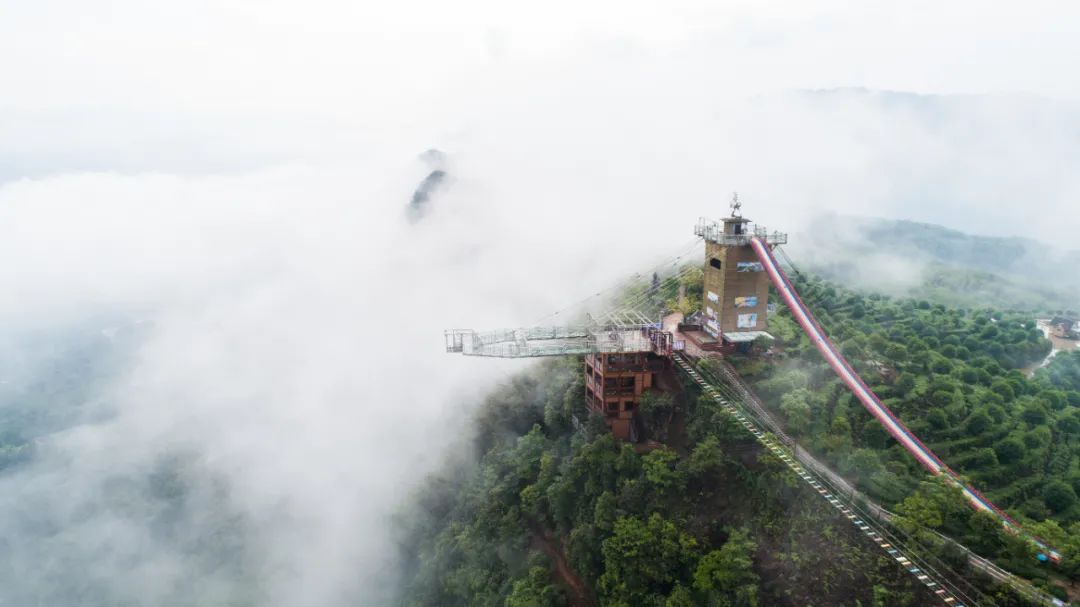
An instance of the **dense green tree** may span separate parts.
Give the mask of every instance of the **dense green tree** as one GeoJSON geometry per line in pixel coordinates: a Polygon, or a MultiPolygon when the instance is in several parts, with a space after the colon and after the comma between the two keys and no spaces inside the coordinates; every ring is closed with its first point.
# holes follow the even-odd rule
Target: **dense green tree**
{"type": "Polygon", "coordinates": [[[786,419],[788,429],[795,434],[801,434],[809,429],[812,413],[810,402],[811,394],[808,389],[802,388],[781,396],[781,407],[786,419]]]}
{"type": "Polygon", "coordinates": [[[699,603],[695,601],[692,591],[681,585],[677,585],[670,595],[669,595],[664,603],[664,607],[699,607],[699,603]]]}
{"type": "Polygon", "coordinates": [[[518,580],[513,583],[512,591],[505,601],[505,607],[558,607],[566,603],[558,590],[552,583],[551,573],[543,567],[536,566],[529,569],[526,577],[518,580]]]}
{"type": "Polygon", "coordinates": [[[915,598],[910,592],[902,592],[890,589],[884,586],[877,585],[873,587],[873,594],[872,603],[873,607],[905,607],[914,603],[915,598]]]}
{"type": "Polygon", "coordinates": [[[667,595],[673,588],[676,581],[682,579],[695,559],[696,541],[658,513],[654,513],[646,519],[635,517],[620,518],[615,522],[613,535],[602,543],[601,551],[603,556],[604,570],[599,580],[599,590],[605,601],[620,601],[628,605],[644,605],[655,604],[659,597],[667,595]]]}
{"type": "Polygon", "coordinates": [[[1004,546],[1004,536],[1000,520],[991,513],[983,510],[979,510],[972,513],[968,520],[969,533],[965,543],[971,547],[991,556],[996,556],[1004,546]]]}
{"type": "Polygon", "coordinates": [[[901,343],[890,343],[889,347],[885,349],[885,354],[889,360],[897,364],[904,364],[907,360],[907,348],[901,343]]]}
{"type": "Polygon", "coordinates": [[[598,529],[607,532],[612,531],[616,519],[618,515],[616,496],[611,491],[605,491],[597,498],[594,509],[593,522],[594,526],[598,529]]]}
{"type": "Polygon", "coordinates": [[[658,449],[649,453],[642,458],[642,467],[646,481],[657,493],[662,494],[672,491],[678,491],[685,485],[686,479],[682,471],[677,467],[678,455],[673,451],[665,449],[658,449]]]}
{"type": "Polygon", "coordinates": [[[967,385],[976,385],[979,381],[979,375],[978,370],[968,366],[957,367],[955,372],[958,378],[967,385]]]}
{"type": "Polygon", "coordinates": [[[687,473],[692,476],[703,477],[723,466],[724,455],[719,440],[716,436],[708,436],[697,444],[686,461],[687,473]]]}
{"type": "Polygon", "coordinates": [[[758,576],[754,573],[752,558],[756,545],[744,528],[733,532],[721,548],[710,552],[701,559],[693,575],[694,587],[701,595],[707,605],[739,607],[755,607],[758,603],[758,594],[757,590],[758,576]]]}
{"type": "Polygon", "coordinates": [[[1064,415],[1057,421],[1056,426],[1057,430],[1066,438],[1080,436],[1080,415],[1074,413],[1070,415],[1064,415]]]}
{"type": "Polygon", "coordinates": [[[1037,397],[1053,409],[1058,410],[1062,409],[1067,403],[1065,393],[1059,390],[1042,390],[1037,395],[1037,397]]]}
{"type": "Polygon", "coordinates": [[[674,410],[674,403],[671,394],[649,391],[640,397],[638,409],[650,438],[660,441],[666,440],[669,426],[674,410]]]}
{"type": "Polygon", "coordinates": [[[1013,400],[1016,396],[1012,385],[1003,380],[996,380],[991,385],[991,389],[1007,401],[1013,400]]]}
{"type": "Polygon", "coordinates": [[[999,462],[1006,464],[1010,464],[1021,460],[1025,454],[1026,450],[1023,442],[1015,437],[1009,437],[998,442],[994,447],[999,462]]]}
{"type": "Polygon", "coordinates": [[[930,366],[932,372],[939,374],[949,374],[953,369],[953,365],[947,357],[938,355],[932,357],[930,366]]]}
{"type": "Polygon", "coordinates": [[[1041,402],[1030,402],[1022,408],[1021,417],[1024,421],[1033,426],[1040,426],[1046,424],[1049,416],[1047,409],[1041,402]]]}
{"type": "Polygon", "coordinates": [[[896,381],[894,385],[901,395],[906,395],[912,391],[915,387],[916,383],[914,374],[908,373],[902,373],[896,381]]]}
{"type": "Polygon", "coordinates": [[[926,418],[927,421],[931,427],[937,430],[945,429],[949,424],[948,416],[946,414],[942,409],[933,409],[927,413],[926,418]]]}
{"type": "Polygon", "coordinates": [[[1072,507],[1077,501],[1077,496],[1072,487],[1068,484],[1059,480],[1049,482],[1044,487],[1042,493],[1043,498],[1048,508],[1054,512],[1062,512],[1072,507]]]}
{"type": "Polygon", "coordinates": [[[965,421],[965,430],[969,436],[977,436],[982,434],[990,428],[993,422],[992,418],[986,410],[977,410],[965,421]]]}

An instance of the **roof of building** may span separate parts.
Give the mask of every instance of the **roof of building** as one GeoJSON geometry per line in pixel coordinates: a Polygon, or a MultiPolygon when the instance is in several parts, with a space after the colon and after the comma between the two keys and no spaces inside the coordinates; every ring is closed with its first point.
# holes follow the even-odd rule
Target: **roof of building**
{"type": "Polygon", "coordinates": [[[723,333],[723,338],[732,343],[742,343],[751,342],[760,337],[764,337],[770,339],[775,339],[772,335],[764,331],[747,331],[745,332],[727,332],[723,333]]]}
{"type": "Polygon", "coordinates": [[[704,325],[707,318],[703,312],[699,311],[695,311],[690,315],[684,318],[682,322],[685,324],[691,324],[704,325]]]}
{"type": "Polygon", "coordinates": [[[1064,325],[1065,329],[1071,329],[1078,322],[1075,320],[1063,317],[1054,317],[1050,322],[1051,325],[1064,325]]]}

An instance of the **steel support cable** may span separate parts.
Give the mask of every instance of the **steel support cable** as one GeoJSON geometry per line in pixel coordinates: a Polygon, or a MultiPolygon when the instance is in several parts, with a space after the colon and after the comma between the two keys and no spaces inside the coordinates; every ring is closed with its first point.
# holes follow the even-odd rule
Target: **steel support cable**
{"type": "MultiPolygon", "coordinates": [[[[975,488],[966,482],[930,449],[887,407],[878,398],[835,347],[789,280],[783,273],[771,251],[759,242],[755,246],[755,250],[767,267],[771,264],[777,273],[775,277],[770,275],[782,295],[780,280],[793,297],[793,302],[796,309],[791,309],[793,314],[801,312],[817,331],[822,341],[856,381],[858,385],[873,404],[872,408],[884,412],[922,452],[936,464],[936,469],[923,463],[933,474],[944,476],[958,486],[964,493],[967,500],[977,509],[982,509],[995,514],[1006,529],[1025,537],[1056,562],[1060,561],[1060,554],[1052,548],[1041,538],[1027,531],[1014,519],[975,488]]],[[[918,453],[907,447],[901,439],[894,434],[898,441],[921,461],[918,453]]],[[[887,424],[886,429],[893,433],[887,424]]],[[[867,402],[861,398],[865,407],[867,402]]],[[[821,351],[821,345],[815,343],[821,351]]],[[[827,363],[830,358],[826,355],[827,363]]]]}
{"type": "MultiPolygon", "coordinates": [[[[883,404],[869,388],[844,357],[838,354],[836,347],[827,336],[798,294],[783,275],[779,271],[777,266],[778,275],[784,279],[786,288],[794,298],[795,303],[801,318],[808,319],[817,332],[820,345],[826,345],[834,358],[838,360],[847,372],[850,379],[854,379],[858,388],[856,396],[860,390],[863,396],[870,399],[876,410],[884,412],[896,425],[899,430],[919,447],[919,452],[912,452],[917,456],[921,453],[929,457],[935,466],[927,466],[930,471],[936,474],[941,474],[943,470],[948,471],[947,466],[927,447],[883,404]]],[[[828,360],[828,354],[823,349],[823,353],[828,360]]],[[[774,264],[776,259],[770,259],[774,264]]],[[[871,404],[860,398],[866,404],[871,404]]]]}
{"type": "MultiPolygon", "coordinates": [[[[581,307],[588,302],[602,296],[625,288],[632,284],[636,281],[641,279],[641,274],[635,273],[591,295],[585,297],[575,302],[536,320],[531,324],[539,325],[548,320],[563,314],[567,312],[581,307]]],[[[659,269],[668,266],[668,261],[665,264],[651,269],[646,272],[658,271],[659,269]]]]}
{"type": "MultiPolygon", "coordinates": [[[[754,238],[751,243],[782,297],[796,315],[796,319],[828,362],[869,412],[885,426],[886,430],[923,464],[931,473],[940,474],[945,467],[942,461],[917,438],[873,393],[839,352],[818,324],[785,275],[766,245],[754,238]]],[[[970,500],[976,507],[990,509],[971,492],[967,492],[970,500]]]]}
{"type": "Polygon", "coordinates": [[[800,272],[786,252],[782,247],[776,246],[773,251],[779,252],[788,266],[791,268],[798,277],[802,278],[803,274],[800,272]]]}
{"type": "Polygon", "coordinates": [[[755,237],[750,242],[760,259],[781,296],[797,314],[796,319],[811,338],[817,348],[869,411],[886,426],[886,430],[905,446],[931,473],[938,474],[945,464],[911,432],[887,407],[883,405],[841,354],[818,323],[782,270],[768,246],[755,237]]]}
{"type": "MultiPolygon", "coordinates": [[[[637,302],[635,306],[646,300],[652,295],[661,290],[673,281],[677,281],[699,269],[693,265],[687,265],[681,268],[678,268],[679,258],[677,258],[667,265],[676,267],[675,274],[669,276],[663,280],[657,285],[651,285],[642,293],[632,296],[628,302],[637,302]]],[[[632,307],[629,305],[624,305],[624,307],[632,307]]]]}
{"type": "Polygon", "coordinates": [[[882,536],[871,530],[871,526],[859,518],[845,503],[842,493],[832,494],[819,482],[780,445],[757,427],[753,421],[755,417],[733,403],[741,400],[726,401],[715,387],[708,382],[704,378],[683,355],[676,354],[674,358],[681,369],[703,388],[706,393],[719,403],[765,446],[844,515],[864,533],[873,539],[899,563],[905,567],[948,605],[962,605],[953,595],[949,587],[937,582],[918,567],[906,567],[912,561],[884,540],[882,536]],[[938,586],[946,587],[934,590],[938,586]]]}
{"type": "Polygon", "coordinates": [[[781,437],[786,443],[794,444],[793,440],[789,437],[763,405],[758,403],[756,397],[733,376],[738,375],[732,370],[727,368],[725,362],[720,362],[720,372],[724,377],[717,377],[711,368],[704,369],[704,373],[720,384],[720,390],[724,390],[730,395],[737,398],[753,408],[766,426],[775,434],[781,437]]]}
{"type": "MultiPolygon", "coordinates": [[[[983,563],[982,569],[994,569],[997,573],[996,577],[1008,584],[1015,590],[1029,598],[1048,605],[1060,605],[1061,603],[1043,593],[1026,580],[999,567],[984,557],[978,555],[955,540],[939,533],[935,532],[944,539],[956,545],[968,554],[983,563]]],[[[1051,551],[1039,537],[1019,529],[1019,524],[986,498],[974,487],[966,487],[992,507],[995,513],[1016,525],[1020,533],[1036,540],[1036,545],[1042,549],[1051,551]]],[[[953,482],[962,487],[966,486],[964,482],[948,465],[943,465],[945,475],[953,482]]],[[[855,345],[859,353],[866,359],[872,360],[863,347],[855,345]]]]}
{"type": "MultiPolygon", "coordinates": [[[[928,560],[934,565],[927,568],[950,573],[981,600],[989,600],[983,592],[966,580],[967,576],[947,563],[937,555],[932,547],[900,528],[891,526],[889,517],[896,516],[853,487],[848,488],[840,486],[828,475],[816,469],[821,464],[807,454],[806,459],[799,456],[796,443],[789,438],[763,405],[758,403],[756,398],[737,376],[732,377],[734,371],[721,366],[725,378],[719,378],[710,367],[703,368],[697,367],[698,372],[720,392],[732,400],[741,402],[751,409],[745,411],[751,418],[793,447],[793,456],[818,479],[839,495],[849,495],[852,501],[851,506],[866,518],[881,520],[885,525],[905,537],[908,545],[919,549],[918,557],[924,565],[928,560]],[[869,512],[858,505],[860,501],[866,502],[869,512]],[[874,512],[875,508],[886,516],[874,512]]],[[[977,558],[979,564],[969,565],[974,569],[982,569],[984,573],[1006,584],[1019,593],[1032,600],[1050,606],[1062,604],[1031,585],[1028,581],[998,567],[983,557],[979,556],[955,540],[939,533],[933,532],[945,541],[957,546],[969,556],[969,562],[977,558]]],[[[895,533],[889,532],[890,537],[895,538],[895,533]]],[[[958,590],[958,594],[966,594],[958,590]]]]}
{"type": "MultiPolygon", "coordinates": [[[[639,279],[642,274],[635,274],[616,282],[616,283],[548,315],[544,316],[533,323],[534,325],[538,325],[551,318],[578,307],[587,302],[606,293],[620,289],[639,279]]],[[[653,267],[645,271],[648,273],[659,271],[669,266],[688,255],[697,247],[700,237],[695,237],[692,241],[680,246],[679,252],[673,259],[669,259],[660,264],[653,267]]]]}
{"type": "MultiPolygon", "coordinates": [[[[764,406],[742,382],[735,372],[724,365],[717,370],[725,377],[717,377],[712,368],[697,369],[706,379],[710,379],[715,386],[728,397],[741,402],[750,409],[746,411],[763,426],[779,437],[781,441],[794,447],[796,443],[789,438],[764,406]]],[[[858,493],[854,486],[849,489],[838,486],[825,475],[814,469],[796,453],[795,457],[814,472],[814,475],[823,478],[826,483],[838,493],[854,492],[858,493]]],[[[915,538],[900,530],[907,538],[928,553],[939,565],[962,579],[963,575],[950,567],[938,558],[924,545],[915,538]]],[[[863,500],[884,512],[888,511],[859,494],[863,500]]],[[[968,585],[974,593],[982,594],[978,589],[968,585]]],[[[815,461],[813,465],[821,465],[815,461]]]]}
{"type": "MultiPolygon", "coordinates": [[[[898,527],[879,521],[878,516],[860,507],[858,499],[852,495],[847,501],[847,506],[861,517],[860,519],[891,543],[901,547],[907,558],[918,565],[924,571],[928,571],[938,578],[938,582],[945,586],[969,605],[978,605],[980,601],[989,600],[986,594],[970,583],[965,574],[953,568],[936,555],[932,549],[898,527]],[[954,580],[959,580],[968,592],[963,591],[954,580]],[[978,599],[972,598],[969,592],[976,595],[978,599]],[[897,536],[898,532],[903,538],[897,536]]],[[[808,466],[804,466],[819,482],[828,487],[836,494],[843,494],[842,488],[834,484],[828,476],[819,473],[808,466]]]]}
{"type": "Polygon", "coordinates": [[[623,302],[616,308],[616,312],[623,310],[636,313],[642,316],[649,322],[654,322],[650,318],[637,307],[646,302],[656,293],[662,290],[671,284],[676,284],[684,277],[692,273],[694,269],[691,265],[680,270],[675,274],[665,279],[656,285],[651,285],[643,292],[623,302]]]}
{"type": "Polygon", "coordinates": [[[1032,601],[1053,607],[1067,607],[1066,603],[1047,594],[1037,588],[1029,581],[998,566],[988,559],[975,553],[970,549],[951,538],[935,530],[929,530],[944,541],[955,545],[965,553],[973,569],[981,570],[983,574],[1001,583],[1008,584],[1011,588],[1032,601]]]}
{"type": "MultiPolygon", "coordinates": [[[[944,571],[952,575],[952,579],[960,580],[970,593],[978,596],[979,600],[988,600],[993,603],[982,591],[969,582],[964,572],[959,571],[939,557],[931,546],[900,528],[891,525],[890,517],[896,516],[853,487],[849,488],[837,485],[833,479],[815,468],[822,464],[811,458],[800,457],[798,450],[807,451],[788,439],[793,447],[793,457],[801,463],[805,469],[836,494],[849,496],[850,500],[849,507],[859,513],[864,519],[877,520],[882,522],[881,534],[894,539],[893,543],[904,547],[915,546],[918,550],[912,552],[925,569],[939,572],[944,571]],[[906,538],[906,543],[896,539],[896,532],[906,538]],[[860,502],[867,504],[867,509],[860,507],[860,502]]],[[[1049,606],[1058,606],[1062,604],[1034,587],[1027,581],[995,565],[983,557],[979,556],[955,540],[931,530],[944,541],[959,547],[969,558],[969,562],[978,560],[971,567],[1007,585],[1030,600],[1049,606]]],[[[734,382],[718,378],[711,369],[698,367],[697,371],[725,396],[748,406],[747,398],[753,400],[753,396],[734,382]]],[[[761,417],[746,409],[746,415],[783,439],[783,433],[771,416],[761,417]]],[[[969,602],[973,602],[969,595],[950,582],[959,595],[964,595],[969,602]]]]}
{"type": "Polygon", "coordinates": [[[660,291],[670,283],[676,284],[683,278],[694,273],[697,268],[691,265],[683,268],[657,285],[651,286],[644,292],[634,296],[622,305],[621,307],[628,309],[637,311],[636,307],[648,301],[651,296],[660,291]]]}
{"type": "Polygon", "coordinates": [[[646,290],[640,293],[633,295],[623,303],[621,307],[633,310],[635,306],[645,302],[653,295],[672,284],[677,284],[683,278],[693,273],[696,267],[689,265],[677,270],[675,274],[668,276],[659,283],[655,285],[650,284],[646,290]]]}
{"type": "MultiPolygon", "coordinates": [[[[874,399],[881,407],[891,414],[894,419],[900,421],[898,416],[891,412],[880,400],[846,359],[841,357],[848,368],[854,376],[858,378],[860,384],[874,399]]],[[[956,475],[943,461],[912,432],[905,425],[904,427],[913,439],[931,455],[936,460],[943,470],[956,475]]],[[[864,359],[873,360],[873,357],[867,355],[866,350],[856,343],[851,343],[857,350],[857,351],[864,359]]],[[[799,302],[803,307],[807,315],[813,317],[805,301],[800,298],[799,302]]],[[[819,322],[815,319],[815,324],[823,335],[827,335],[819,322]]],[[[829,343],[836,349],[835,345],[830,341],[829,343]]],[[[1002,511],[998,513],[1008,517],[1002,511]]]]}
{"type": "MultiPolygon", "coordinates": [[[[928,547],[901,529],[897,529],[907,540],[907,544],[897,540],[895,534],[889,532],[887,527],[867,523],[880,533],[915,556],[908,559],[922,564],[923,569],[935,572],[942,577],[941,568],[964,582],[971,592],[985,598],[982,592],[967,582],[966,577],[936,556],[928,547]],[[908,547],[912,545],[918,546],[926,556],[922,556],[908,547]],[[927,564],[927,557],[936,562],[934,566],[927,564]]],[[[816,469],[817,461],[812,465],[799,456],[795,448],[797,444],[788,438],[793,451],[793,455],[812,476],[832,490],[834,494],[849,497],[850,501],[847,506],[862,516],[863,520],[879,520],[879,514],[866,511],[858,505],[860,499],[884,512],[889,512],[873,502],[855,489],[839,486],[832,478],[816,469]]],[[[739,401],[754,410],[759,408],[756,399],[749,390],[730,377],[730,370],[724,369],[728,382],[716,377],[708,368],[703,375],[714,380],[713,385],[730,398],[739,401]]],[[[757,418],[762,425],[772,431],[786,437],[776,421],[764,409],[757,418]]],[[[968,594],[949,582],[954,592],[970,604],[975,604],[968,594]]]]}
{"type": "MultiPolygon", "coordinates": [[[[919,569],[912,571],[897,554],[909,561],[923,566],[922,570],[928,571],[941,579],[941,584],[954,594],[961,597],[969,604],[976,604],[967,595],[952,583],[934,567],[926,564],[925,560],[921,557],[906,557],[901,553],[916,554],[912,550],[885,529],[869,521],[876,520],[876,516],[865,513],[854,501],[854,496],[850,496],[850,500],[843,499],[851,490],[838,487],[829,479],[808,465],[800,461],[801,467],[792,464],[787,458],[799,459],[797,455],[784,455],[778,454],[796,473],[813,486],[813,482],[807,478],[807,473],[820,483],[832,489],[832,497],[839,501],[843,502],[842,506],[861,515],[861,518],[853,518],[849,512],[845,512],[842,507],[833,501],[828,494],[821,494],[844,514],[869,537],[879,544],[891,544],[881,547],[925,584],[927,576],[919,577],[919,569]],[[882,537],[888,538],[891,542],[884,542],[868,532],[868,528],[874,530],[882,537]],[[900,546],[901,550],[889,549],[890,545],[900,546]]],[[[713,378],[712,386],[733,401],[747,404],[745,396],[734,393],[732,388],[716,378],[715,374],[707,373],[713,378]]],[[[775,424],[771,418],[767,421],[750,411],[743,408],[742,413],[763,427],[775,430],[775,424]]],[[[953,573],[963,580],[963,575],[949,569],[953,573]]],[[[937,583],[932,583],[927,585],[932,589],[937,583]]],[[[766,441],[761,440],[766,446],[772,448],[766,441]]],[[[703,371],[698,368],[699,374],[703,371]]],[[[818,487],[813,487],[820,492],[818,487]]],[[[980,592],[972,587],[975,592],[980,592]]]]}

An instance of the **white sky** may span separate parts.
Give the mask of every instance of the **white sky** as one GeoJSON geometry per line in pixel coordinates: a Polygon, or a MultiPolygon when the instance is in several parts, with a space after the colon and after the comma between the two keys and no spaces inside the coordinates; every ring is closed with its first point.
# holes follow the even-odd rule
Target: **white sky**
{"type": "Polygon", "coordinates": [[[0,70],[5,88],[0,107],[32,109],[112,106],[169,111],[215,111],[230,110],[328,112],[349,116],[383,110],[409,96],[434,93],[462,78],[475,78],[501,61],[558,60],[598,52],[637,57],[700,54],[700,66],[730,79],[730,87],[749,92],[796,88],[854,86],[928,93],[982,93],[1019,92],[1074,99],[1080,94],[1080,82],[1070,76],[1080,70],[1080,6],[1073,2],[840,2],[572,2],[382,2],[263,0],[156,2],[141,0],[5,2],[0,5],[0,70]]]}
{"type": "MultiPolygon", "coordinates": [[[[1044,217],[1075,201],[1076,187],[1056,170],[1078,160],[1077,125],[1080,109],[1080,8],[1075,2],[781,2],[452,2],[357,2],[342,0],[195,0],[183,2],[45,0],[33,2],[0,1],[0,181],[77,171],[229,174],[289,163],[363,162],[362,158],[408,157],[433,145],[467,157],[478,140],[536,125],[536,133],[516,133],[521,144],[571,123],[578,129],[563,141],[624,151],[635,125],[684,120],[684,133],[669,134],[659,127],[635,145],[690,149],[708,141],[717,148],[766,144],[756,154],[799,151],[826,162],[863,163],[863,175],[839,174],[763,156],[750,168],[726,162],[733,175],[698,174],[717,183],[718,191],[743,190],[748,200],[870,213],[929,221],[992,234],[1008,234],[1006,206],[984,196],[966,202],[926,167],[948,174],[966,188],[981,187],[1013,199],[1027,192],[1042,199],[1033,209],[1044,217]],[[757,101],[793,91],[836,87],[1011,99],[1018,107],[990,107],[946,120],[944,129],[917,123],[886,134],[909,118],[884,108],[835,108],[786,124],[802,107],[762,112],[757,101]],[[894,179],[917,191],[944,190],[950,204],[875,199],[866,189],[894,179]],[[768,185],[743,173],[778,174],[799,200],[776,201],[768,185]],[[973,207],[981,204],[1000,210],[972,223],[973,207]],[[818,175],[817,183],[793,185],[801,171],[818,175]],[[969,125],[991,141],[976,141],[963,131],[969,125]],[[864,125],[843,115],[854,111],[869,114],[864,125]],[[1066,107],[1069,123],[1045,112],[1066,107]],[[897,167],[917,156],[923,168],[897,167]],[[865,202],[843,203],[848,191],[865,202]],[[985,172],[1006,183],[984,183],[985,172]],[[743,139],[730,137],[733,127],[741,127],[743,139]]],[[[1054,224],[1020,226],[1026,236],[1047,232],[1054,224]]]]}

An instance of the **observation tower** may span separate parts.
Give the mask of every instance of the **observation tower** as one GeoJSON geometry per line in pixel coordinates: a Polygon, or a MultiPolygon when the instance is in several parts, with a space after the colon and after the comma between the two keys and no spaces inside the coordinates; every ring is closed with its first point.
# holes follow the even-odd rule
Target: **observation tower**
{"type": "Polygon", "coordinates": [[[704,282],[702,300],[702,332],[689,337],[703,349],[708,350],[747,344],[761,337],[771,338],[767,331],[769,276],[751,244],[751,238],[756,238],[771,248],[788,242],[787,233],[769,232],[762,226],[756,226],[741,214],[741,204],[736,193],[731,203],[731,215],[716,223],[701,218],[695,228],[695,234],[705,240],[704,282]]]}

